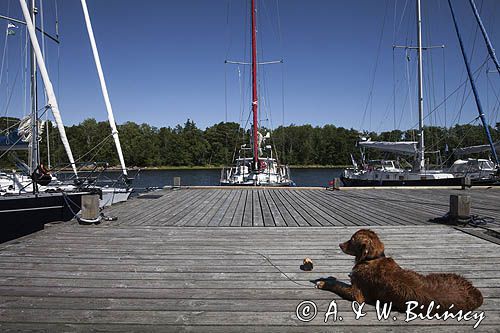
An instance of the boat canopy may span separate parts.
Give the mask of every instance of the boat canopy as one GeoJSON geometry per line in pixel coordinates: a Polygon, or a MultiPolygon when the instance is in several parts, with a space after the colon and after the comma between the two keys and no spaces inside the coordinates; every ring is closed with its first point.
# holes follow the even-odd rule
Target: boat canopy
{"type": "MultiPolygon", "coordinates": [[[[457,148],[453,150],[454,154],[458,156],[488,151],[492,150],[489,144],[484,144],[486,145],[468,146],[470,147],[457,148]]],[[[495,150],[500,153],[500,141],[495,143],[494,144],[495,150]]]]}
{"type": "Polygon", "coordinates": [[[402,154],[413,155],[417,153],[417,142],[413,141],[388,142],[382,141],[361,141],[357,144],[362,147],[380,150],[390,152],[402,154]]]}

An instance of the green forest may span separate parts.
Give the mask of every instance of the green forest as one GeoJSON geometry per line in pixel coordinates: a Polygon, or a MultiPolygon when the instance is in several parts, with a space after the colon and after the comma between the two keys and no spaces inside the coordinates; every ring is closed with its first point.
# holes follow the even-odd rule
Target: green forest
{"type": "MultiPolygon", "coordinates": [[[[130,122],[119,125],[118,129],[126,163],[128,167],[207,166],[221,166],[230,164],[237,147],[249,141],[250,130],[241,128],[239,124],[231,122],[221,122],[203,130],[197,127],[194,121],[188,119],[184,124],[173,127],[158,127],[130,122]]],[[[359,149],[355,146],[361,135],[357,130],[330,125],[318,126],[293,125],[281,126],[272,131],[271,141],[281,162],[293,166],[342,166],[351,164],[350,153],[359,158],[359,149]]],[[[119,164],[108,122],[99,122],[94,119],[87,119],[79,124],[65,127],[76,160],[80,162],[92,161],[99,162],[108,162],[112,167],[119,164]]],[[[451,154],[453,148],[486,143],[483,127],[476,125],[457,125],[451,128],[425,127],[426,151],[440,151],[450,164],[455,160],[451,154]]],[[[47,149],[46,130],[49,129],[51,166],[64,166],[68,161],[56,129],[49,122],[41,136],[41,153],[42,161],[47,161],[47,149]]],[[[378,133],[362,133],[364,137],[369,137],[373,140],[397,141],[406,140],[416,140],[415,130],[393,131],[378,133]]],[[[20,120],[13,118],[0,118],[1,135],[5,135],[5,130],[20,120]]],[[[0,167],[11,167],[14,163],[7,153],[0,161],[0,167]]],[[[491,132],[495,141],[500,140],[500,122],[491,132]]],[[[368,158],[378,158],[383,157],[379,151],[368,152],[368,158]]],[[[27,158],[26,152],[15,152],[21,158],[27,158]]],[[[264,135],[267,130],[261,130],[264,135]]]]}

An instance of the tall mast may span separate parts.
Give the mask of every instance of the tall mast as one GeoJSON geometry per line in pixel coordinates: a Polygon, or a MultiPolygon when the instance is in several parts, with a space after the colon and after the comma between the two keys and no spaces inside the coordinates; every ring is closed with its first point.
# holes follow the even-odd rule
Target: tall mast
{"type": "Polygon", "coordinates": [[[469,62],[462,40],[452,5],[450,0],[448,2],[457,35],[465,65],[474,96],[479,116],[486,134],[491,151],[494,161],[497,166],[499,165],[499,161],[493,141],[489,130],[489,126],[485,118],[479,96],[476,87],[475,82],[471,68],[469,62]]]}
{"type": "Polygon", "coordinates": [[[256,17],[255,0],[251,0],[251,15],[252,25],[251,23],[252,31],[252,87],[253,95],[252,100],[253,122],[253,155],[254,169],[258,169],[258,109],[258,102],[257,79],[257,58],[256,27],[256,17]]]}
{"type": "Polygon", "coordinates": [[[495,52],[485,28],[482,22],[481,18],[474,2],[474,0],[469,0],[469,2],[471,6],[476,19],[483,35],[487,48],[488,51],[494,63],[498,73],[500,74],[500,64],[496,56],[495,52]]]}
{"type": "MultiPolygon", "coordinates": [[[[37,89],[37,71],[36,58],[34,49],[32,45],[30,45],[30,78],[31,82],[30,86],[31,102],[31,125],[32,129],[31,146],[31,165],[30,163],[31,172],[34,172],[37,168],[39,164],[39,154],[38,131],[38,112],[37,89]]],[[[35,0],[31,0],[30,12],[31,20],[35,26],[35,17],[36,13],[35,0]]],[[[38,187],[34,181],[33,187],[33,191],[36,192],[38,187]]]]}
{"type": "Polygon", "coordinates": [[[35,27],[32,21],[30,13],[25,0],[19,0],[28,31],[31,44],[34,50],[35,56],[48,98],[48,103],[47,107],[51,109],[59,131],[60,137],[73,170],[74,174],[78,177],[76,166],[73,156],[66,134],[60,113],[59,108],[52,84],[49,77],[38,41],[36,35],[35,27]]]}
{"type": "Polygon", "coordinates": [[[417,9],[417,34],[418,66],[418,97],[419,119],[418,149],[417,170],[420,172],[425,170],[425,158],[424,151],[425,153],[424,138],[424,126],[423,121],[424,117],[423,106],[423,76],[422,53],[422,49],[421,8],[420,0],[417,0],[416,11],[417,9]]]}

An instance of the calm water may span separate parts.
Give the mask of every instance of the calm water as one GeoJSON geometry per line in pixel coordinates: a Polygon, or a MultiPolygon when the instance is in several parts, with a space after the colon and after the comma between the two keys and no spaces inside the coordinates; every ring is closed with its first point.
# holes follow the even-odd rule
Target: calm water
{"type": "MultiPolygon", "coordinates": [[[[129,171],[129,177],[134,178],[133,187],[139,192],[147,188],[155,187],[172,186],[174,177],[181,177],[181,186],[215,186],[219,185],[220,175],[220,169],[209,169],[207,170],[153,170],[129,171]]],[[[308,169],[291,169],[291,177],[297,186],[316,186],[323,187],[328,186],[328,182],[334,178],[340,176],[342,170],[333,168],[319,169],[312,168],[308,169]]],[[[120,175],[120,171],[114,172],[105,172],[102,179],[108,178],[115,181],[120,175]]],[[[58,178],[62,180],[70,178],[74,175],[68,172],[58,173],[58,178]]]]}
{"type": "MultiPolygon", "coordinates": [[[[133,185],[136,188],[156,187],[169,186],[173,185],[173,177],[181,177],[181,185],[186,186],[212,186],[219,185],[220,173],[220,169],[211,169],[209,170],[143,170],[135,177],[133,185]]],[[[341,169],[291,169],[291,177],[298,186],[319,186],[323,187],[327,186],[329,181],[336,177],[340,177],[341,169]]],[[[136,175],[136,171],[132,171],[129,176],[133,177],[136,175]]]]}

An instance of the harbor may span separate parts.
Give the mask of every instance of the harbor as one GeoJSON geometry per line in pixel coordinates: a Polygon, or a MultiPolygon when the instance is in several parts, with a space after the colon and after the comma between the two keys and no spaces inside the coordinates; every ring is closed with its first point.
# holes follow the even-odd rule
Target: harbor
{"type": "Polygon", "coordinates": [[[377,320],[374,306],[365,305],[366,316],[355,321],[351,303],[330,292],[316,289],[311,281],[331,276],[346,282],[353,263],[352,258],[342,253],[337,245],[361,228],[369,228],[380,234],[386,246],[386,253],[404,267],[421,273],[452,272],[465,276],[483,292],[484,304],[476,311],[484,311],[484,317],[476,331],[495,331],[500,326],[500,276],[498,188],[488,187],[463,190],[458,188],[436,189],[343,189],[335,191],[318,188],[240,188],[192,187],[151,192],[104,209],[105,215],[118,217],[117,221],[104,221],[98,225],[80,225],[75,221],[49,225],[42,231],[0,245],[0,329],[5,332],[21,330],[55,331],[185,331],[193,332],[260,331],[289,332],[342,330],[379,332],[390,330],[416,332],[429,331],[465,332],[471,330],[477,320],[416,320],[405,322],[403,313],[393,312],[388,320],[377,320]],[[428,220],[447,214],[451,194],[470,194],[473,215],[496,220],[476,228],[434,223],[428,220]],[[310,322],[299,321],[295,309],[305,299],[315,302],[319,314],[310,322]],[[323,322],[331,300],[336,302],[341,320],[323,322]],[[314,270],[307,272],[298,269],[305,257],[313,259],[314,270]]]}
{"type": "Polygon", "coordinates": [[[0,332],[311,332],[500,332],[500,125],[499,62],[492,46],[499,44],[496,18],[500,13],[496,0],[470,1],[317,1],[310,3],[297,0],[182,1],[78,0],[7,0],[0,4],[0,102],[0,332]]]}

